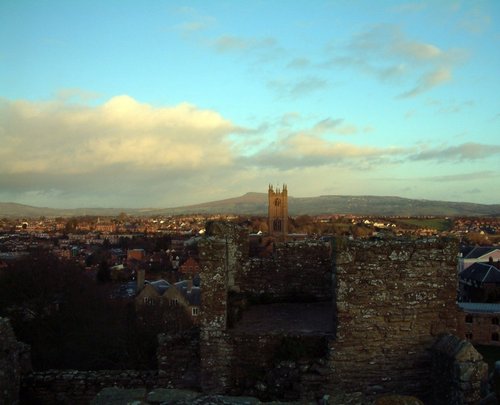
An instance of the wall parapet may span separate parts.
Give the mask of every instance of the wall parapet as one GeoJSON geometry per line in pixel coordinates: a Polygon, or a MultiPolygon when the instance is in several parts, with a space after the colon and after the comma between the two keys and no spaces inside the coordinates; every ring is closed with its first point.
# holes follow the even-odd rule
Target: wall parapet
{"type": "Polygon", "coordinates": [[[86,405],[105,387],[131,388],[152,388],[157,386],[158,374],[157,370],[106,370],[90,371],[68,370],[49,370],[30,373],[23,377],[21,389],[21,399],[23,403],[34,403],[42,405],[47,405],[57,403],[63,404],[86,405]]]}
{"type": "Polygon", "coordinates": [[[445,334],[438,339],[432,348],[433,356],[433,401],[436,405],[443,404],[453,404],[460,405],[475,404],[481,399],[483,392],[486,388],[488,380],[488,367],[481,356],[470,342],[461,339],[456,336],[449,334],[445,334]]]}

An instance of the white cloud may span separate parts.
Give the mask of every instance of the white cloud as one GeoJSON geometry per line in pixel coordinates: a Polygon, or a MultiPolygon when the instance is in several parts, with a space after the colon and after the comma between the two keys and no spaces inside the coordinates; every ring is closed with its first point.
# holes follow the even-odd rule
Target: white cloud
{"type": "Polygon", "coordinates": [[[233,158],[227,136],[236,128],[215,111],[203,110],[186,103],[171,107],[154,107],[124,95],[115,97],[98,107],[69,104],[60,101],[44,102],[12,101],[4,100],[0,101],[0,120],[3,124],[0,134],[2,145],[0,173],[84,173],[95,172],[112,165],[129,165],[139,170],[150,168],[198,168],[202,166],[222,166],[230,164],[233,158]]]}

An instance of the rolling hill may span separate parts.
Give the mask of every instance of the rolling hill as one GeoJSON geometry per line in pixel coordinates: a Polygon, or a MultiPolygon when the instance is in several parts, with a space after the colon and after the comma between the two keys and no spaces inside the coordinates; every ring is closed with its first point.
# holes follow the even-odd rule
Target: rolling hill
{"type": "MultiPolygon", "coordinates": [[[[425,215],[446,216],[500,216],[500,204],[479,204],[463,202],[455,202],[411,199],[399,197],[381,196],[349,196],[325,195],[325,196],[301,198],[289,197],[289,215],[345,214],[366,215],[397,216],[421,216],[425,215]]],[[[238,197],[187,206],[160,209],[98,208],[61,209],[41,207],[35,207],[14,203],[0,203],[0,217],[64,217],[88,215],[99,216],[115,216],[122,212],[132,215],[150,216],[155,215],[206,214],[216,214],[267,215],[267,193],[250,192],[238,197]]]]}

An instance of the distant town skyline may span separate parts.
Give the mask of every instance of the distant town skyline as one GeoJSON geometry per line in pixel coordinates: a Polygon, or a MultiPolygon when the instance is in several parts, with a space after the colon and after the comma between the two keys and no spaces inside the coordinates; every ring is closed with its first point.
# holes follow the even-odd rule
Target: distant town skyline
{"type": "Polygon", "coordinates": [[[500,1],[339,1],[183,1],[43,1],[0,1],[0,201],[58,208],[97,207],[174,207],[234,197],[250,191],[266,192],[268,185],[287,183],[290,195],[301,197],[325,195],[374,195],[493,204],[500,202],[500,1]]]}

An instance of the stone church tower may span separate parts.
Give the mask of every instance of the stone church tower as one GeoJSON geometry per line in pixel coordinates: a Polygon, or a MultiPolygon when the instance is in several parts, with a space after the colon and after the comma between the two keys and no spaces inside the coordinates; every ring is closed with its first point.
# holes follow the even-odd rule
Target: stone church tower
{"type": "Polygon", "coordinates": [[[268,196],[268,225],[269,235],[274,237],[279,240],[285,241],[288,234],[288,200],[287,187],[284,183],[282,191],[277,187],[275,191],[272,185],[269,185],[268,196]]]}

